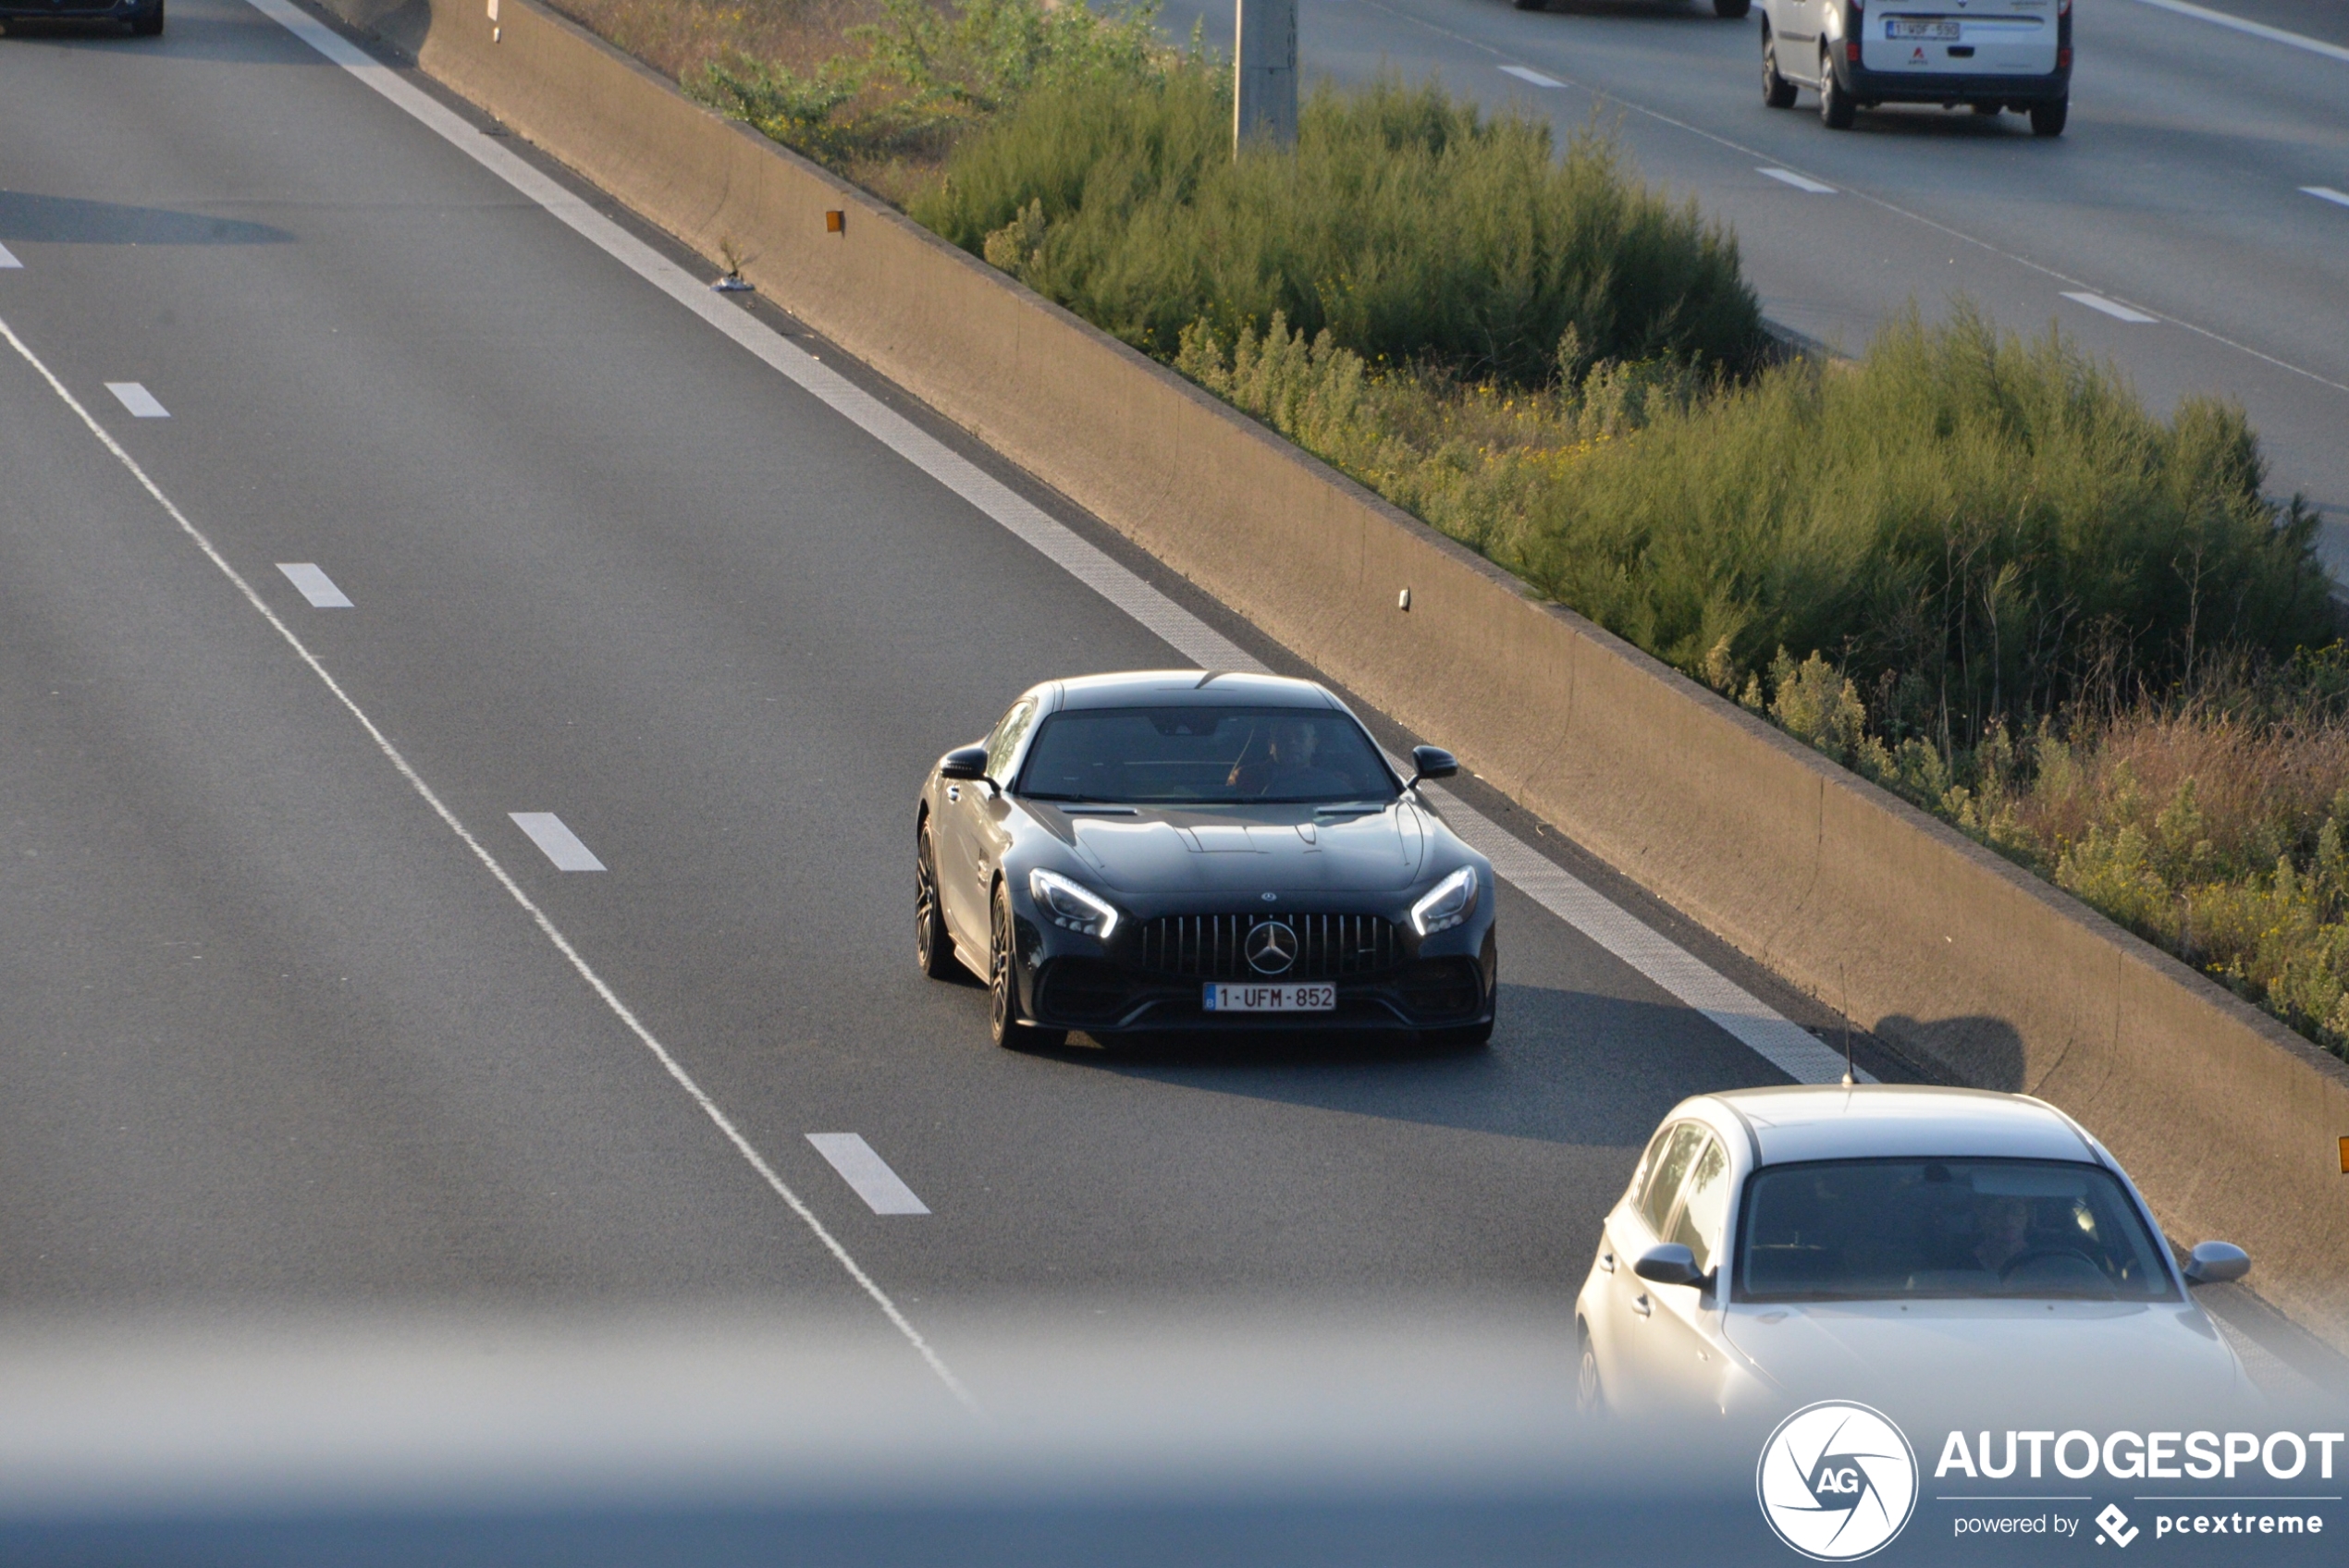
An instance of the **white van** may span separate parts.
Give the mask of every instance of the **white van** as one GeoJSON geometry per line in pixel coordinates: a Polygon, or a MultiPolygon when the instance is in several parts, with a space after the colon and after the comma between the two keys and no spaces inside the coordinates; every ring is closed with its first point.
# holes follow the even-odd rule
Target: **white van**
{"type": "Polygon", "coordinates": [[[1830,129],[1849,129],[1857,109],[1890,103],[1937,104],[1992,116],[2007,108],[2028,114],[2035,135],[2060,136],[2066,123],[2072,70],[2072,0],[1763,0],[1763,82],[1765,102],[1773,108],[1791,107],[1802,86],[1818,92],[1822,119],[1830,129]]]}

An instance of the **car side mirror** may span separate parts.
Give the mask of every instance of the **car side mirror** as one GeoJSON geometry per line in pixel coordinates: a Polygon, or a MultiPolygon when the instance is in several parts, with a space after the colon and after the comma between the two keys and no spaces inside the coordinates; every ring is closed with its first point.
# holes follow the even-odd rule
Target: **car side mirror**
{"type": "Polygon", "coordinates": [[[1451,753],[1430,744],[1413,747],[1411,757],[1416,772],[1406,787],[1414,786],[1422,781],[1455,777],[1459,770],[1459,764],[1451,753]]]}
{"type": "Polygon", "coordinates": [[[986,778],[987,752],[983,745],[972,745],[950,751],[941,761],[938,771],[941,778],[951,780],[978,780],[986,778]]]}
{"type": "Polygon", "coordinates": [[[1655,1283],[1687,1286],[1703,1284],[1709,1277],[1698,1270],[1692,1251],[1686,1244],[1668,1243],[1651,1247],[1633,1265],[1634,1275],[1655,1283]]]}
{"type": "Polygon", "coordinates": [[[2225,1241],[2202,1242],[2192,1248],[2183,1270],[2189,1284],[2223,1283],[2239,1280],[2248,1273],[2251,1260],[2243,1249],[2225,1241]]]}

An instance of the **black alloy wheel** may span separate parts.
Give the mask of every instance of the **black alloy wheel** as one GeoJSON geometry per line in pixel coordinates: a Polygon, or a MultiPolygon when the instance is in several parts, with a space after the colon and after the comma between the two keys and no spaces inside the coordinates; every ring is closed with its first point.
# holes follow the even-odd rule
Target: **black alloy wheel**
{"type": "Polygon", "coordinates": [[[1826,50],[1822,48],[1819,64],[1820,115],[1824,125],[1830,129],[1841,130],[1851,129],[1855,120],[1855,104],[1835,75],[1831,57],[1826,50]]]}
{"type": "Polygon", "coordinates": [[[1001,1047],[1016,1050],[1049,1049],[1064,1043],[1066,1031],[1041,1029],[1023,1023],[1017,1017],[1015,932],[1007,887],[999,882],[993,893],[990,963],[990,1038],[1001,1047]]]}
{"type": "Polygon", "coordinates": [[[1763,98],[1765,106],[1774,109],[1788,109],[1793,106],[1797,98],[1797,87],[1782,76],[1776,55],[1774,37],[1765,19],[1762,29],[1762,67],[1763,98]]]}
{"type": "Polygon", "coordinates": [[[946,929],[939,897],[934,846],[929,824],[926,818],[917,834],[916,929],[916,958],[922,974],[932,980],[951,979],[958,967],[950,933],[946,929]]]}
{"type": "Polygon", "coordinates": [[[2050,138],[2060,137],[2064,131],[2068,118],[2068,98],[2047,104],[2035,104],[2030,108],[2029,116],[2032,130],[2035,137],[2050,138]]]}

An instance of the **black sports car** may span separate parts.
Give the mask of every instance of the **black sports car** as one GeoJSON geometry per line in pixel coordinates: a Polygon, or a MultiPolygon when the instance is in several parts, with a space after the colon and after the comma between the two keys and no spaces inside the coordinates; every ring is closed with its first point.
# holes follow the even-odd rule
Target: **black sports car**
{"type": "Polygon", "coordinates": [[[944,979],[958,961],[990,983],[991,1033],[999,1045],[1054,1046],[1072,1029],[1096,1035],[1213,1030],[1406,1031],[1472,1046],[1490,1038],[1494,1003],[1494,875],[1486,860],[1450,833],[1415,787],[1457,771],[1448,753],[1417,747],[1412,778],[1399,779],[1360,722],[1330,692],[1310,681],[1251,675],[1154,670],[1049,681],[1020,696],[983,742],[949,752],[929,774],[916,810],[916,957],[926,974],[944,979]]]}

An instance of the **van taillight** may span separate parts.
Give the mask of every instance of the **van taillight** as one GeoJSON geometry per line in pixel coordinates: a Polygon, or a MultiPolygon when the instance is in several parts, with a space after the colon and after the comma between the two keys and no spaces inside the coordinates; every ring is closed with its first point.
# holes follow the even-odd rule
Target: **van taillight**
{"type": "Polygon", "coordinates": [[[2069,70],[2072,65],[2072,51],[2071,47],[2067,46],[2059,50],[2058,67],[2059,70],[2069,70]]]}
{"type": "Polygon", "coordinates": [[[1847,56],[1849,63],[1856,66],[1862,64],[1862,43],[1857,39],[1849,39],[1847,43],[1847,56]]]}

